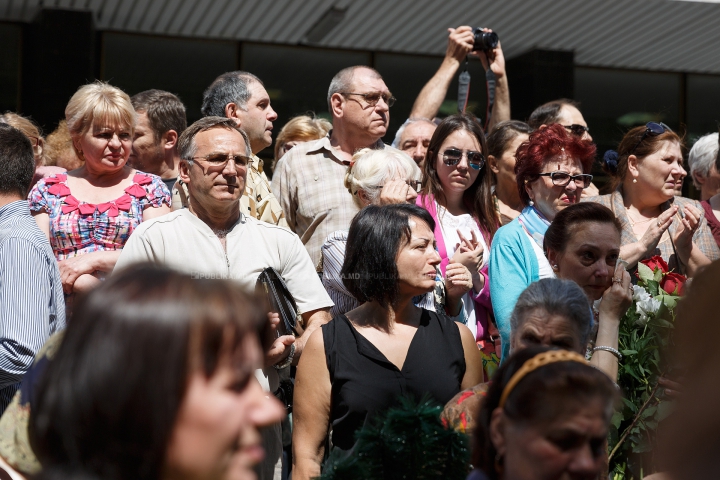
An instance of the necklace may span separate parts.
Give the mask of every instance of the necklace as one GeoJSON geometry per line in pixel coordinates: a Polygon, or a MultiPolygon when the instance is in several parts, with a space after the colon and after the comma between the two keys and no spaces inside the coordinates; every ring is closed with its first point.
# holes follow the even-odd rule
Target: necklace
{"type": "Polygon", "coordinates": [[[656,220],[657,217],[653,217],[643,220],[639,221],[635,221],[630,214],[630,210],[626,207],[626,214],[632,226],[634,227],[637,225],[641,225],[649,222],[653,220],[656,220]]]}

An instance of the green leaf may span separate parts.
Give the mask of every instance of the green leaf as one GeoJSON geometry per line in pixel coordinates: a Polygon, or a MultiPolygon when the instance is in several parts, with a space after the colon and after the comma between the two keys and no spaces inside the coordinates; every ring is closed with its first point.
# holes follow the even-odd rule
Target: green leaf
{"type": "Polygon", "coordinates": [[[621,351],[621,353],[625,356],[629,356],[634,355],[638,353],[636,350],[629,349],[626,349],[621,351]]]}
{"type": "Polygon", "coordinates": [[[657,282],[661,282],[662,278],[663,275],[661,270],[658,268],[659,269],[655,269],[654,273],[653,280],[657,282]]]}
{"type": "Polygon", "coordinates": [[[623,418],[622,412],[616,411],[613,415],[611,420],[611,424],[617,429],[619,429],[623,418]]]}
{"type": "Polygon", "coordinates": [[[659,283],[653,280],[648,280],[646,283],[646,288],[650,295],[654,297],[658,295],[659,293],[660,288],[659,287],[659,283]]]}
{"type": "Polygon", "coordinates": [[[665,294],[661,295],[661,300],[665,306],[669,309],[674,309],[676,306],[678,297],[674,295],[668,295],[665,294]]]}
{"type": "Polygon", "coordinates": [[[654,279],[654,273],[647,265],[640,263],[637,264],[638,268],[638,273],[641,280],[645,282],[649,281],[654,279]]]}

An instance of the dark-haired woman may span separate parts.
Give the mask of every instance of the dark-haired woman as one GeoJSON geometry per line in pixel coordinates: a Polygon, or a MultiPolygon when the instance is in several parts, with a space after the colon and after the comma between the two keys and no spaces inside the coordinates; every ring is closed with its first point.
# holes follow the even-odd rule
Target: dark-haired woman
{"type": "Polygon", "coordinates": [[[517,162],[515,168],[518,192],[525,206],[519,217],[498,230],[493,240],[489,270],[491,278],[491,295],[495,317],[502,340],[502,354],[506,358],[509,351],[510,329],[509,318],[519,295],[529,284],[542,278],[554,277],[554,273],[543,252],[543,238],[548,227],[559,211],[578,202],[584,188],[590,185],[592,178],[588,173],[594,159],[595,147],[590,141],[581,139],[568,133],[562,125],[553,124],[530,134],[528,142],[522,144],[516,154],[517,162]]]}
{"type": "Polygon", "coordinates": [[[351,223],[342,273],[346,287],[363,305],[321,327],[309,339],[297,370],[293,411],[293,479],[305,480],[319,475],[329,429],[332,428],[332,447],[347,451],[353,448],[355,432],[374,414],[394,405],[400,396],[429,397],[442,405],[461,390],[482,381],[482,368],[479,352],[468,328],[434,312],[413,305],[413,297],[431,291],[435,285],[435,267],[441,260],[434,247],[434,221],[427,211],[414,205],[397,204],[380,207],[371,205],[360,211],[351,223]]]}
{"type": "Polygon", "coordinates": [[[594,319],[592,345],[592,363],[607,373],[613,381],[617,378],[618,364],[623,356],[618,349],[619,322],[632,302],[633,292],[630,277],[625,268],[625,262],[620,260],[620,238],[622,229],[619,221],[607,207],[592,202],[573,205],[559,212],[545,234],[544,244],[547,257],[556,275],[560,278],[572,280],[582,288],[593,306],[594,319]]]}
{"type": "Polygon", "coordinates": [[[197,279],[155,266],[136,266],[111,277],[76,304],[73,319],[56,354],[40,379],[30,418],[30,441],[43,469],[37,479],[121,479],[218,478],[255,479],[253,468],[263,457],[258,428],[278,422],[285,414],[279,401],[266,397],[253,373],[262,363],[263,355],[257,332],[265,317],[256,299],[244,293],[235,283],[223,280],[197,279]]]}
{"type": "Polygon", "coordinates": [[[499,122],[492,130],[487,138],[488,156],[488,166],[493,173],[494,179],[494,186],[493,197],[499,225],[506,225],[518,216],[524,207],[519,195],[514,171],[516,162],[515,154],[519,146],[527,140],[531,130],[526,123],[514,120],[499,122]]]}
{"type": "Polygon", "coordinates": [[[588,365],[582,355],[564,350],[552,350],[545,347],[529,347],[514,354],[498,370],[480,410],[472,462],[475,468],[467,480],[499,480],[596,479],[606,463],[607,451],[605,447],[611,418],[618,393],[611,380],[602,372],[588,365]]]}
{"type": "Polygon", "coordinates": [[[632,268],[641,260],[660,254],[671,269],[688,276],[694,275],[698,268],[720,258],[720,251],[705,220],[701,203],[685,198],[675,196],[675,190],[685,176],[680,137],[663,124],[651,122],[645,126],[631,129],[621,141],[617,152],[607,151],[604,158],[604,169],[613,176],[614,193],[588,199],[602,204],[611,209],[622,225],[622,245],[620,255],[632,268]]]}
{"type": "MultiPolygon", "coordinates": [[[[463,298],[464,319],[484,353],[484,362],[491,364],[496,361],[494,343],[489,333],[490,294],[487,266],[490,242],[498,227],[492,194],[492,175],[486,167],[487,148],[483,129],[473,116],[458,114],[447,117],[439,124],[430,141],[426,155],[422,191],[415,202],[428,211],[435,221],[434,234],[441,260],[440,269],[444,278],[448,264],[461,263],[471,271],[473,279],[473,288],[463,298]]],[[[489,371],[494,368],[490,364],[489,371]]]]}

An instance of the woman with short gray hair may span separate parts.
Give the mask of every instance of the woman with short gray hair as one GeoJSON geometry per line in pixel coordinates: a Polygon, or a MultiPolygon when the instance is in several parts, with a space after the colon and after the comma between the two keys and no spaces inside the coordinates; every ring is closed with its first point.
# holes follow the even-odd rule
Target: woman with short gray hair
{"type": "Polygon", "coordinates": [[[691,175],[696,188],[701,191],[701,203],[708,225],[716,243],[720,246],[720,173],[717,168],[718,155],[720,148],[718,141],[719,133],[713,133],[701,137],[695,144],[691,150],[688,159],[691,175]]]}

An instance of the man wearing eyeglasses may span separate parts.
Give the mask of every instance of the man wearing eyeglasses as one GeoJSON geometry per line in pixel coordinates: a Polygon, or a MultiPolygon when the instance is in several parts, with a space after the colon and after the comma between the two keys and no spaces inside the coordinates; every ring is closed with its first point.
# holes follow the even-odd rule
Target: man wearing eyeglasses
{"type": "MultiPolygon", "coordinates": [[[[303,334],[295,339],[291,334],[277,337],[266,355],[264,373],[255,372],[266,392],[276,392],[280,381],[275,370],[297,362],[307,339],[314,330],[330,320],[329,309],[333,304],[322,285],[308,255],[298,237],[287,229],[258,220],[242,211],[240,199],[244,190],[252,153],[249,138],[232,119],[211,116],[203,118],[187,128],[177,141],[181,159],[179,177],[188,186],[189,208],[178,210],[152,221],[143,223],[143,227],[135,230],[126,244],[116,265],[116,271],[136,262],[157,262],[199,278],[226,278],[237,282],[246,289],[252,291],[261,272],[268,267],[273,267],[284,280],[302,315],[303,334]]],[[[265,439],[266,460],[262,463],[260,479],[274,478],[282,446],[279,424],[269,431],[265,439]]]]}
{"type": "MultiPolygon", "coordinates": [[[[280,226],[288,227],[282,209],[272,192],[266,175],[263,170],[263,161],[256,155],[272,143],[273,122],[278,118],[276,112],[272,109],[269,96],[261,80],[252,73],[241,71],[223,73],[204,91],[201,111],[204,116],[215,116],[231,118],[248,136],[252,153],[251,162],[248,166],[247,179],[241,202],[242,211],[256,219],[280,226]]],[[[173,209],[188,207],[188,196],[187,187],[181,179],[176,185],[173,195],[173,209]]]]}
{"type": "Polygon", "coordinates": [[[389,121],[389,110],[395,100],[378,72],[366,66],[356,66],[341,70],[331,81],[327,97],[328,107],[332,117],[333,128],[324,139],[297,145],[278,161],[273,177],[272,188],[279,200],[291,229],[300,237],[312,259],[314,265],[318,266],[321,256],[320,248],[330,233],[348,228],[358,208],[344,184],[345,173],[354,153],[363,148],[383,149],[392,147],[384,145],[381,139],[386,133],[389,121]]]}

